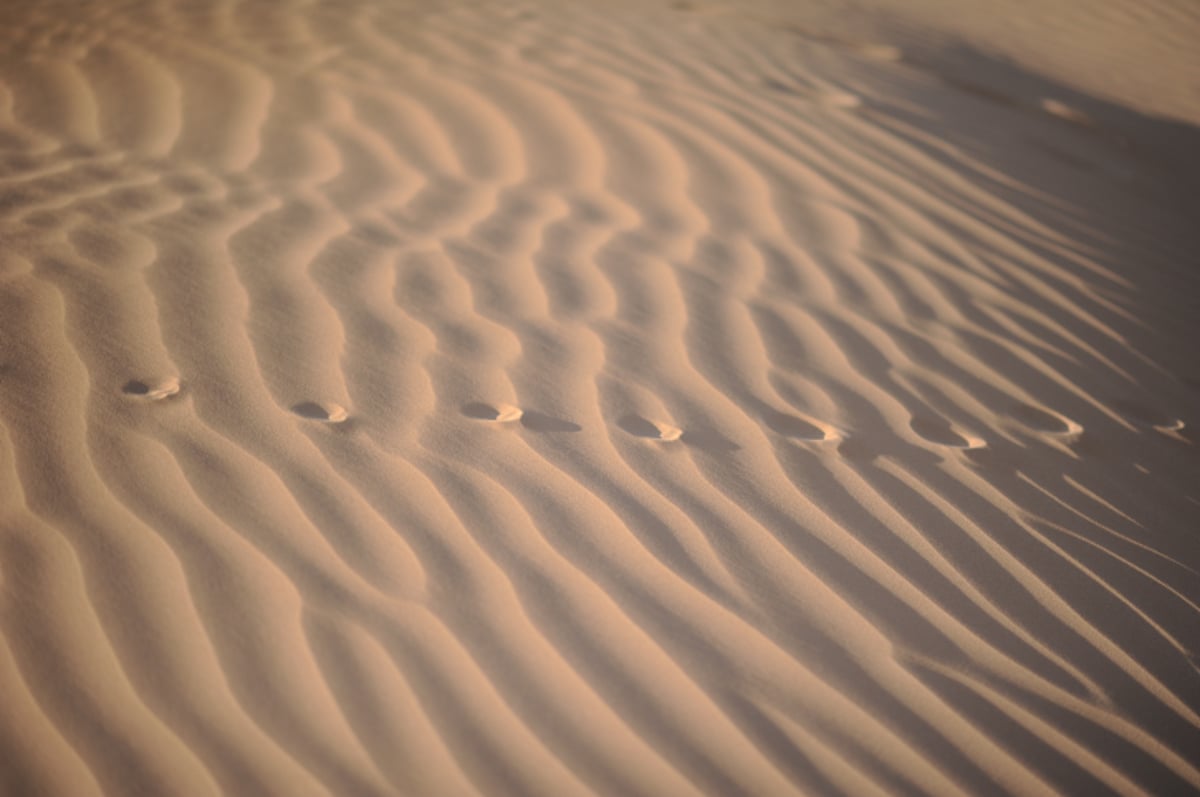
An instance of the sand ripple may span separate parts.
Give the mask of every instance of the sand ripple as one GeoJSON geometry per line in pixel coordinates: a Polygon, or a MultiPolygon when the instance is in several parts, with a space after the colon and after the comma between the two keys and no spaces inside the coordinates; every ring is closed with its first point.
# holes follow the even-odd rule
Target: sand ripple
{"type": "Polygon", "coordinates": [[[1084,97],[981,55],[954,73],[892,41],[860,41],[762,14],[697,4],[183,3],[14,4],[0,14],[0,764],[0,793],[18,795],[391,795],[1182,794],[1200,791],[1200,558],[1195,357],[1195,236],[1153,152],[1178,129],[1084,97]]]}

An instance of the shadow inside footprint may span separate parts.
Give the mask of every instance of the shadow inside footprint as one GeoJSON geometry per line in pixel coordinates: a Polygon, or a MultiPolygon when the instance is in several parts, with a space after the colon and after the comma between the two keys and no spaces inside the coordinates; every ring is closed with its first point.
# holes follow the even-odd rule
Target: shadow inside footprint
{"type": "Polygon", "coordinates": [[[526,415],[520,408],[508,404],[493,405],[483,402],[469,402],[460,408],[463,415],[469,418],[496,423],[505,423],[521,419],[526,415]]]}
{"type": "Polygon", "coordinates": [[[348,419],[348,411],[336,404],[324,404],[312,401],[305,401],[292,406],[291,411],[300,417],[330,423],[341,423],[348,419]]]}
{"type": "Polygon", "coordinates": [[[764,422],[774,431],[783,436],[812,441],[818,441],[826,439],[825,431],[813,424],[800,418],[782,413],[771,412],[764,416],[764,422]]]}
{"type": "Polygon", "coordinates": [[[690,447],[712,453],[722,453],[740,450],[740,445],[712,430],[701,429],[684,431],[670,425],[657,423],[636,414],[629,414],[619,419],[616,424],[629,434],[646,439],[672,442],[677,440],[690,447]]]}
{"type": "Polygon", "coordinates": [[[1184,424],[1181,420],[1136,402],[1127,400],[1116,400],[1113,405],[1124,417],[1138,425],[1145,427],[1163,430],[1175,430],[1182,429],[1184,424]]]}
{"type": "Polygon", "coordinates": [[[1084,112],[1054,98],[1043,98],[1039,103],[1042,110],[1051,115],[1071,123],[1091,127],[1096,123],[1084,112]]]}
{"type": "Polygon", "coordinates": [[[618,426],[629,434],[640,437],[650,439],[661,439],[661,432],[658,426],[652,422],[640,416],[633,414],[621,417],[618,421],[618,426]]]}
{"type": "Polygon", "coordinates": [[[862,97],[849,92],[835,90],[831,90],[817,94],[817,101],[823,106],[834,109],[852,109],[859,108],[863,103],[862,97]]]}
{"type": "Polygon", "coordinates": [[[533,431],[542,433],[565,432],[578,432],[583,429],[579,424],[535,411],[525,411],[520,419],[522,426],[533,431]]]}
{"type": "Polygon", "coordinates": [[[952,447],[965,448],[971,447],[971,442],[954,431],[948,422],[934,417],[915,417],[910,421],[910,425],[914,432],[929,442],[939,445],[952,447]]]}
{"type": "Polygon", "coordinates": [[[1018,404],[1011,411],[1011,416],[1033,430],[1056,434],[1063,434],[1073,431],[1073,426],[1061,417],[1028,404],[1018,404]]]}
{"type": "Polygon", "coordinates": [[[121,389],[127,395],[154,401],[166,399],[173,397],[180,393],[182,386],[178,379],[170,378],[152,384],[139,380],[129,380],[121,389]]]}
{"type": "Polygon", "coordinates": [[[641,438],[668,441],[678,440],[682,435],[681,431],[666,425],[661,425],[635,414],[628,414],[617,421],[618,426],[628,433],[641,438]]]}
{"type": "Polygon", "coordinates": [[[479,420],[485,420],[494,421],[498,419],[499,415],[499,410],[495,407],[482,402],[470,402],[461,407],[462,414],[467,417],[479,420]]]}

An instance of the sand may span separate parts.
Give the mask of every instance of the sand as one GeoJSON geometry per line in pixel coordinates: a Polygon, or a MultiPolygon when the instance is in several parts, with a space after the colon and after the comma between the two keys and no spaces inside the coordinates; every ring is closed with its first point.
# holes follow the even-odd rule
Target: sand
{"type": "Polygon", "coordinates": [[[1177,795],[1200,793],[1200,116],[1200,9],[1192,0],[1035,1],[855,0],[422,2],[418,0],[6,2],[0,9],[0,795],[376,796],[1177,795]]]}

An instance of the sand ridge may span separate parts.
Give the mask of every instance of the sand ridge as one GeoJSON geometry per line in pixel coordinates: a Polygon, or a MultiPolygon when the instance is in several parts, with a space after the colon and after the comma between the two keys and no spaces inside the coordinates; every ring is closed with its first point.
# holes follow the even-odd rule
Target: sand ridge
{"type": "MultiPolygon", "coordinates": [[[[1144,64],[1100,98],[1079,67],[1121,25],[1175,53],[1200,20],[1166,0],[1139,10],[1115,0],[1061,53],[1036,59],[1004,16],[934,26],[940,2],[779,4],[667,3],[113,2],[82,6],[52,2],[0,10],[0,732],[0,795],[393,795],[1182,794],[1200,791],[1200,561],[1196,546],[1199,408],[1190,175],[1169,157],[1197,136],[1183,89],[1132,101],[1173,63],[1144,64]]],[[[1074,13],[1055,6],[1024,18],[1053,32],[1074,13]]]]}

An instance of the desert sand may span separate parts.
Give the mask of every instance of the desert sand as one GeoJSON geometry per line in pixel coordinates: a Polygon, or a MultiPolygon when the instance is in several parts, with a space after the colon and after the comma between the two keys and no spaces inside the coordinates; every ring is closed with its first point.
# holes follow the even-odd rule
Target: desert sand
{"type": "Polygon", "coordinates": [[[0,5],[0,795],[366,797],[1200,794],[1200,4],[1187,0],[478,1],[367,0],[16,0],[0,5]]]}

